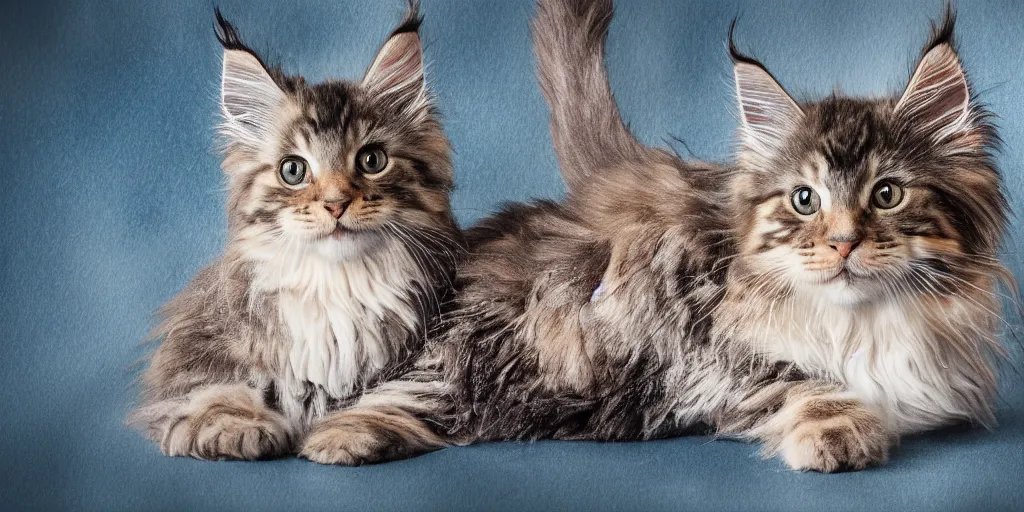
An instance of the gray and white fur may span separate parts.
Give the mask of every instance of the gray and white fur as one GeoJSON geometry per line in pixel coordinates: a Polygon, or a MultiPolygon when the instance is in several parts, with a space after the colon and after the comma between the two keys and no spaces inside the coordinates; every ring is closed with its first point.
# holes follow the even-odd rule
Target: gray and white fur
{"type": "Polygon", "coordinates": [[[315,85],[270,67],[240,40],[236,30],[217,12],[217,36],[224,49],[221,104],[224,168],[228,185],[229,238],[225,252],[164,307],[154,336],[160,340],[142,377],[141,404],[129,418],[168,455],[213,459],[256,459],[298,452],[310,428],[319,428],[366,387],[399,373],[419,349],[449,292],[455,265],[465,245],[450,210],[449,196],[453,183],[450,149],[425,86],[419,16],[414,2],[400,26],[389,36],[361,82],[329,80],[315,85]]]}

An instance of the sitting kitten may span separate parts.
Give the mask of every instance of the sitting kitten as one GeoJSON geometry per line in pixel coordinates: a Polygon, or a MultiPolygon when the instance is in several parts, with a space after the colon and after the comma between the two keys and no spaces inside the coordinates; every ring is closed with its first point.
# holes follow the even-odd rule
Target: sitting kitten
{"type": "Polygon", "coordinates": [[[354,464],[408,456],[448,444],[507,439],[645,440],[698,430],[765,442],[766,454],[780,454],[792,469],[830,472],[881,463],[897,436],[962,421],[991,425],[995,383],[992,356],[999,347],[998,278],[1011,279],[995,257],[1006,223],[1007,205],[990,152],[997,139],[984,110],[973,101],[952,42],[953,14],[935,31],[902,97],[871,100],[834,96],[801,105],[791,99],[761,64],[732,50],[743,123],[736,169],[689,161],[639,144],[621,121],[603,70],[603,45],[612,14],[611,0],[540,0],[534,31],[543,91],[552,108],[551,129],[570,195],[566,202],[511,206],[468,231],[469,259],[458,270],[456,302],[442,338],[429,342],[414,371],[369,393],[333,420],[349,429],[350,436],[310,437],[305,449],[318,461],[354,464]]]}
{"type": "Polygon", "coordinates": [[[309,427],[331,419],[331,414],[370,384],[398,370],[419,348],[450,283],[463,243],[448,202],[453,180],[449,146],[424,87],[418,13],[413,3],[408,15],[383,46],[361,83],[330,81],[314,85],[271,68],[241,42],[235,29],[217,13],[218,37],[224,49],[221,105],[223,114],[224,166],[229,185],[229,242],[224,254],[163,309],[164,320],[155,333],[163,340],[143,377],[141,406],[130,418],[169,455],[213,459],[254,459],[293,453],[309,427]]]}

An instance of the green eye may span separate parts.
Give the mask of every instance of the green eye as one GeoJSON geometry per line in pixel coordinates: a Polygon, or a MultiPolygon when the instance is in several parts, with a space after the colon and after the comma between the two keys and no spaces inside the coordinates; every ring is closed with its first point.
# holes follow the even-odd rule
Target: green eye
{"type": "Polygon", "coordinates": [[[814,190],[808,187],[800,187],[795,190],[792,195],[792,204],[795,210],[802,215],[810,215],[816,213],[820,208],[820,197],[814,190]]]}
{"type": "Polygon", "coordinates": [[[891,182],[882,182],[876,186],[872,194],[872,199],[875,206],[881,209],[890,209],[900,204],[903,198],[904,194],[902,187],[891,182]]]}
{"type": "Polygon", "coordinates": [[[369,175],[379,174],[386,169],[388,162],[387,154],[383,150],[378,147],[372,146],[367,146],[360,150],[356,157],[356,165],[361,173],[369,175]]]}
{"type": "Polygon", "coordinates": [[[281,178],[287,185],[294,186],[302,184],[305,180],[307,173],[307,164],[302,158],[291,156],[285,158],[280,165],[279,173],[281,178]]]}

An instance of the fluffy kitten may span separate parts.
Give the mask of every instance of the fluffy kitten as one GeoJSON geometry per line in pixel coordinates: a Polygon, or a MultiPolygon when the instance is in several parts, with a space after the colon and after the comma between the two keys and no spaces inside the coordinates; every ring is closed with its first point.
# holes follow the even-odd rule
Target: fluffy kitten
{"type": "Polygon", "coordinates": [[[155,334],[162,339],[143,377],[141,405],[131,419],[169,455],[214,459],[256,459],[294,452],[310,428],[331,420],[331,414],[366,386],[398,370],[418,350],[448,288],[463,241],[450,212],[449,197],[453,184],[449,145],[425,91],[417,9],[412,3],[409,14],[386,42],[361,82],[328,81],[314,85],[266,66],[259,56],[241,42],[235,29],[217,13],[217,35],[224,49],[222,95],[224,170],[228,179],[229,242],[223,256],[204,270],[162,310],[164,320],[155,334]]]}
{"type": "Polygon", "coordinates": [[[353,435],[315,441],[317,460],[350,464],[407,456],[447,444],[506,439],[645,440],[698,430],[764,442],[766,454],[780,454],[793,470],[859,469],[883,461],[897,436],[962,421],[991,425],[995,382],[992,360],[1000,324],[997,279],[1008,276],[995,257],[1005,227],[1007,205],[989,152],[997,140],[984,110],[974,102],[952,43],[953,15],[937,28],[901,98],[859,99],[836,96],[801,104],[791,99],[761,64],[733,50],[738,98],[742,113],[741,144],[735,169],[684,161],[664,151],[643,146],[628,132],[617,111],[603,68],[603,45],[612,14],[611,0],[540,0],[534,31],[542,89],[551,106],[554,142],[570,192],[567,202],[512,205],[468,231],[469,255],[457,274],[455,307],[440,338],[429,342],[414,371],[371,392],[336,417],[353,435]]]}

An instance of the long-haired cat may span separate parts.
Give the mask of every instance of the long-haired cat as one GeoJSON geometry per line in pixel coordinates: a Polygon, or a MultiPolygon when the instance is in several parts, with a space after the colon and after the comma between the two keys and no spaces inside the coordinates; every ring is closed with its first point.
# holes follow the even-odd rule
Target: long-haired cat
{"type": "Polygon", "coordinates": [[[1007,204],[990,153],[997,139],[984,109],[974,102],[952,41],[953,13],[935,30],[902,96],[872,100],[833,96],[803,104],[793,100],[761,64],[731,47],[742,123],[736,167],[683,161],[668,152],[640,145],[620,119],[603,67],[603,46],[612,14],[611,0],[540,0],[534,31],[541,85],[552,111],[551,129],[569,194],[567,201],[510,206],[468,231],[469,256],[457,273],[455,308],[413,372],[366,395],[335,419],[353,432],[346,438],[310,438],[306,455],[319,461],[351,464],[410,455],[447,444],[506,439],[644,440],[697,430],[764,442],[766,454],[779,454],[792,469],[830,472],[881,463],[898,436],[961,421],[991,425],[1000,321],[997,280],[1008,275],[995,257],[1006,223],[1007,204]]]}
{"type": "Polygon", "coordinates": [[[361,82],[328,81],[315,85],[267,66],[258,55],[242,43],[234,27],[217,12],[217,36],[224,49],[221,103],[224,167],[228,183],[229,242],[222,256],[196,276],[187,288],[166,305],[156,335],[162,339],[143,376],[141,405],[130,418],[167,454],[208,459],[257,459],[295,452],[309,428],[330,421],[332,413],[372,383],[392,375],[417,352],[447,293],[464,243],[448,205],[453,179],[449,145],[425,88],[417,6],[411,2],[408,15],[386,41],[361,82]]]}

